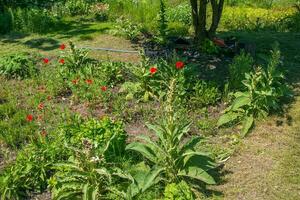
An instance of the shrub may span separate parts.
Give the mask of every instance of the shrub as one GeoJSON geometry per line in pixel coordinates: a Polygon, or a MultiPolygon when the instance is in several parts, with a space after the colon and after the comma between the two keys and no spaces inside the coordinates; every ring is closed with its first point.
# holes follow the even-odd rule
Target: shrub
{"type": "Polygon", "coordinates": [[[47,187],[47,179],[51,177],[54,170],[53,169],[53,164],[67,158],[68,153],[66,149],[62,148],[62,143],[59,138],[58,140],[47,143],[44,139],[40,140],[42,141],[31,144],[19,153],[14,164],[5,168],[4,172],[0,175],[0,192],[2,200],[21,199],[26,199],[31,192],[43,192],[47,187]]]}
{"type": "Polygon", "coordinates": [[[93,16],[94,14],[96,20],[99,21],[107,21],[109,17],[109,4],[100,3],[96,3],[98,4],[93,5],[91,9],[91,13],[93,13],[93,16]]]}
{"type": "Polygon", "coordinates": [[[271,9],[270,10],[266,9],[259,8],[239,7],[225,7],[222,17],[220,26],[227,30],[236,30],[251,31],[264,30],[283,31],[287,31],[286,25],[287,21],[295,12],[294,10],[290,9],[281,10],[271,9]]]}
{"type": "Polygon", "coordinates": [[[16,53],[18,54],[7,55],[9,56],[4,56],[0,58],[0,75],[3,75],[8,78],[17,78],[22,79],[29,78],[37,74],[38,70],[36,66],[36,59],[31,56],[28,54],[20,53],[16,53]]]}
{"type": "Polygon", "coordinates": [[[123,155],[125,149],[127,136],[126,132],[124,131],[122,122],[118,121],[113,121],[106,117],[99,121],[94,119],[91,119],[85,122],[79,121],[75,123],[73,122],[65,127],[63,129],[64,134],[68,143],[73,146],[79,148],[83,148],[82,143],[85,141],[89,141],[97,153],[103,152],[106,148],[105,154],[108,158],[112,158],[123,155]]]}
{"type": "Polygon", "coordinates": [[[198,81],[193,88],[194,92],[192,96],[191,94],[191,99],[192,104],[196,105],[205,106],[211,105],[216,103],[220,98],[220,93],[218,89],[215,85],[215,84],[208,82],[208,83],[204,81],[198,81]]]}
{"type": "Polygon", "coordinates": [[[287,30],[295,32],[299,32],[300,30],[300,26],[299,22],[300,18],[300,9],[298,12],[288,17],[285,23],[286,27],[287,30]]]}
{"type": "Polygon", "coordinates": [[[16,31],[28,33],[45,33],[50,31],[55,30],[61,25],[63,24],[62,20],[54,16],[53,16],[51,12],[47,10],[38,9],[34,8],[17,8],[12,10],[13,16],[13,30],[16,31]]]}
{"type": "Polygon", "coordinates": [[[132,23],[130,20],[126,19],[119,18],[116,22],[117,22],[115,27],[115,31],[113,32],[115,35],[119,35],[123,36],[132,41],[136,41],[141,33],[141,25],[136,23],[132,23]]]}
{"type": "Polygon", "coordinates": [[[200,48],[202,52],[203,51],[204,53],[211,54],[218,54],[220,49],[219,48],[219,47],[214,44],[213,41],[209,40],[210,39],[205,39],[205,41],[203,43],[200,48]]]}
{"type": "Polygon", "coordinates": [[[4,34],[8,33],[12,31],[14,27],[13,28],[14,24],[14,18],[13,13],[11,8],[7,9],[5,8],[3,12],[0,11],[0,34],[4,34]]]}
{"type": "Polygon", "coordinates": [[[64,8],[67,9],[68,12],[71,16],[82,15],[88,14],[90,11],[90,5],[87,1],[83,0],[69,0],[64,4],[64,8]]]}
{"type": "Polygon", "coordinates": [[[120,169],[112,165],[110,165],[103,160],[103,155],[105,151],[99,154],[92,156],[89,151],[88,145],[84,151],[80,150],[73,149],[73,156],[66,162],[56,164],[55,167],[57,171],[53,177],[49,181],[52,188],[52,195],[53,199],[85,199],[92,200],[101,199],[113,194],[117,195],[122,194],[115,185],[119,184],[124,183],[124,179],[128,182],[132,179],[130,175],[126,174],[120,169]]]}
{"type": "Polygon", "coordinates": [[[272,111],[280,109],[280,100],[284,97],[288,95],[288,89],[284,81],[284,77],[282,73],[278,68],[280,61],[280,52],[276,47],[272,52],[272,56],[266,69],[259,67],[253,72],[247,73],[243,82],[246,88],[245,92],[236,92],[234,95],[235,99],[233,101],[232,105],[225,110],[225,114],[221,116],[218,122],[218,126],[220,126],[236,122],[242,122],[243,128],[241,133],[244,137],[249,131],[254,123],[254,118],[260,118],[265,117],[272,111]]]}
{"type": "Polygon", "coordinates": [[[170,22],[168,25],[168,36],[172,36],[183,37],[188,35],[189,31],[189,27],[187,25],[180,22],[170,22]]]}
{"type": "Polygon", "coordinates": [[[252,55],[245,53],[244,50],[241,54],[234,57],[233,61],[229,66],[229,87],[234,90],[244,89],[243,88],[244,86],[242,82],[245,78],[245,74],[250,72],[253,70],[254,60],[251,56],[252,55]]]}
{"type": "Polygon", "coordinates": [[[185,181],[181,181],[181,182],[177,184],[175,183],[168,184],[165,188],[164,193],[164,200],[195,200],[194,195],[189,186],[185,181]]]}
{"type": "Polygon", "coordinates": [[[36,129],[37,131],[37,125],[33,123],[30,123],[26,122],[26,113],[24,110],[16,108],[16,103],[14,102],[9,102],[4,104],[0,104],[0,140],[4,142],[9,147],[14,148],[18,148],[23,145],[27,143],[34,136],[36,129]]]}
{"type": "Polygon", "coordinates": [[[175,7],[167,9],[167,20],[170,22],[179,22],[186,25],[190,26],[192,23],[192,15],[190,6],[188,3],[184,3],[175,7]]]}
{"type": "Polygon", "coordinates": [[[65,52],[62,53],[61,58],[64,62],[60,67],[60,73],[63,78],[67,78],[77,72],[83,71],[87,64],[91,62],[91,59],[88,58],[88,51],[84,49],[77,48],[71,41],[69,45],[70,47],[69,51],[65,52]]]}

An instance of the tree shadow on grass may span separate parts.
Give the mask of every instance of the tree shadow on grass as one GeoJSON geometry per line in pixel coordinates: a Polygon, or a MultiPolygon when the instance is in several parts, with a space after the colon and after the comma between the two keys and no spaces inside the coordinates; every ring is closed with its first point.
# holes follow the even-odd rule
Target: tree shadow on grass
{"type": "MultiPolygon", "coordinates": [[[[223,164],[216,168],[216,169],[211,171],[210,173],[213,177],[217,184],[215,185],[222,185],[228,182],[228,180],[224,179],[225,176],[231,174],[232,174],[232,172],[224,169],[225,164],[223,164]]],[[[207,197],[218,196],[223,196],[223,192],[216,190],[212,187],[208,188],[207,188],[203,191],[204,193],[207,197]]]]}
{"type": "Polygon", "coordinates": [[[26,33],[9,33],[11,34],[4,35],[0,35],[0,41],[4,43],[19,43],[19,40],[24,38],[30,35],[26,33]]]}
{"type": "Polygon", "coordinates": [[[299,51],[300,41],[300,33],[286,32],[273,32],[269,31],[251,32],[236,32],[232,31],[230,32],[226,32],[220,33],[221,38],[222,37],[235,36],[239,40],[243,42],[254,43],[256,46],[256,51],[257,59],[259,59],[259,56],[263,54],[270,56],[270,51],[275,42],[279,42],[279,47],[282,55],[283,61],[283,68],[287,71],[286,76],[288,82],[293,84],[300,83],[300,67],[299,69],[300,61],[299,51]]]}
{"type": "Polygon", "coordinates": [[[73,22],[69,22],[67,27],[55,32],[56,34],[61,35],[57,38],[62,39],[67,39],[75,37],[82,37],[86,36],[90,34],[97,33],[102,34],[106,32],[106,31],[110,29],[109,25],[97,26],[97,28],[94,27],[95,24],[91,23],[76,22],[72,21],[73,22]]]}
{"type": "Polygon", "coordinates": [[[39,38],[35,39],[27,40],[24,44],[29,47],[32,48],[40,49],[41,50],[48,51],[56,49],[59,47],[60,43],[59,41],[51,38],[39,38]]]}
{"type": "Polygon", "coordinates": [[[93,40],[93,34],[98,33],[100,34],[105,32],[110,29],[110,23],[105,23],[99,24],[88,22],[80,21],[76,21],[72,20],[74,21],[65,22],[55,29],[46,33],[55,36],[53,37],[46,35],[39,38],[36,37],[31,39],[25,40],[26,37],[30,36],[30,34],[20,33],[13,33],[6,35],[0,36],[0,41],[4,43],[14,43],[24,45],[28,47],[33,49],[37,49],[45,51],[50,51],[58,48],[61,42],[60,40],[65,40],[70,39],[76,37],[82,40],[93,40]]]}

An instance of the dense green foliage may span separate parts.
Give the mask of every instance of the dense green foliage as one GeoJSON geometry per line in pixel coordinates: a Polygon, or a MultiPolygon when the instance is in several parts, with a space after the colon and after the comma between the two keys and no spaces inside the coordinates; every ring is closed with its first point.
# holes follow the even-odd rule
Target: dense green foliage
{"type": "Polygon", "coordinates": [[[78,148],[83,146],[82,141],[86,140],[92,145],[94,150],[98,153],[103,153],[105,148],[106,158],[117,156],[121,156],[124,152],[126,143],[127,136],[123,129],[123,126],[121,122],[112,122],[109,118],[105,118],[100,121],[95,120],[91,119],[91,120],[85,122],[79,121],[75,123],[74,122],[67,128],[63,128],[63,133],[66,138],[67,143],[78,148]]]}
{"type": "Polygon", "coordinates": [[[233,61],[229,66],[230,81],[229,79],[230,88],[234,90],[238,90],[243,89],[244,86],[242,82],[245,78],[245,74],[251,72],[253,68],[254,62],[253,58],[248,54],[244,52],[241,52],[241,54],[237,56],[233,59],[233,61]]]}
{"type": "Polygon", "coordinates": [[[288,95],[288,89],[284,82],[284,76],[279,67],[280,63],[280,52],[276,47],[272,52],[272,54],[269,63],[266,68],[258,67],[249,73],[245,73],[245,79],[243,82],[245,89],[239,92],[234,93],[234,99],[231,106],[225,110],[225,114],[219,119],[218,124],[220,126],[230,123],[235,122],[239,122],[241,121],[243,125],[242,134],[244,137],[249,131],[254,123],[254,118],[264,118],[268,116],[271,111],[278,111],[280,108],[280,100],[288,95]]]}
{"type": "Polygon", "coordinates": [[[47,181],[53,174],[53,168],[54,164],[58,162],[67,158],[68,154],[67,150],[63,148],[63,141],[57,138],[51,142],[45,142],[45,139],[41,138],[39,135],[35,142],[26,147],[24,150],[19,153],[14,164],[10,166],[8,166],[4,172],[2,172],[0,180],[1,184],[0,185],[1,199],[5,200],[16,199],[23,199],[27,197],[32,191],[38,191],[43,192],[47,187],[47,181]]]}
{"type": "Polygon", "coordinates": [[[37,74],[38,73],[38,69],[36,65],[36,58],[34,58],[26,54],[12,54],[14,55],[5,56],[0,58],[0,75],[3,75],[8,78],[21,78],[19,79],[29,78],[37,74]]]}
{"type": "Polygon", "coordinates": [[[183,181],[181,181],[181,182],[177,184],[175,183],[168,184],[165,189],[164,194],[164,200],[193,200],[194,198],[194,196],[187,183],[183,181]]]}

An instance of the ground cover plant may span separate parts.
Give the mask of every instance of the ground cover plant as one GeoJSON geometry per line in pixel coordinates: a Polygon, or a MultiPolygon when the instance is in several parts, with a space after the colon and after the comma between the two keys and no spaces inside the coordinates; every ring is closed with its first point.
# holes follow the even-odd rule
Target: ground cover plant
{"type": "Polygon", "coordinates": [[[300,44],[299,35],[299,2],[285,0],[277,1],[231,0],[201,1],[155,0],[133,1],[80,0],[46,1],[42,0],[10,1],[0,0],[0,199],[6,200],[23,199],[171,199],[237,199],[242,196],[248,199],[298,199],[299,183],[298,127],[299,123],[297,114],[299,70],[300,61],[297,48],[300,44]]]}

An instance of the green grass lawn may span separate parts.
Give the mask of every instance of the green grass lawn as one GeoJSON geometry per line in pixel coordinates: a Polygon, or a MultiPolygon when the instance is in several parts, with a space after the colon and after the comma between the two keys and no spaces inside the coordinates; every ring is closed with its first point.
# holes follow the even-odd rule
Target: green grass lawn
{"type": "MultiPolygon", "coordinates": [[[[5,55],[14,52],[33,52],[41,54],[45,56],[56,56],[60,44],[64,43],[73,42],[76,46],[80,47],[103,48],[113,48],[127,50],[136,50],[136,47],[126,40],[119,37],[113,36],[109,33],[113,29],[114,23],[81,22],[82,19],[70,19],[67,22],[65,27],[62,27],[62,30],[46,34],[29,34],[13,33],[6,35],[0,37],[0,44],[2,48],[0,50],[0,55],[5,55]]],[[[122,53],[103,51],[97,51],[93,50],[90,54],[93,58],[101,60],[106,60],[130,62],[135,62],[139,60],[139,56],[137,54],[127,53],[122,53]]]]}

